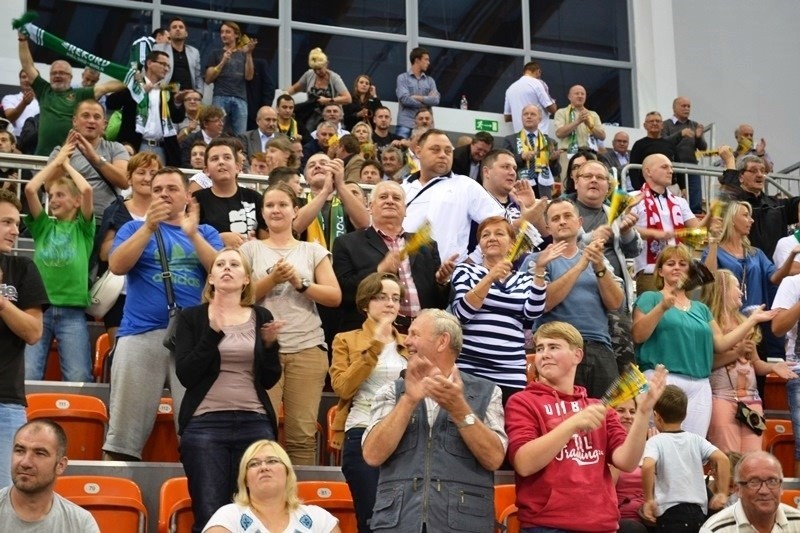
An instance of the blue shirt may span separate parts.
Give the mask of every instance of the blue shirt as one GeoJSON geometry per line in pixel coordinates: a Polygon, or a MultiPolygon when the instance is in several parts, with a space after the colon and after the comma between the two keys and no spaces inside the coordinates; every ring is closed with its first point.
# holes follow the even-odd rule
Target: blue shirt
{"type": "MultiPolygon", "coordinates": [[[[734,256],[722,248],[718,246],[717,257],[717,264],[718,268],[730,270],[739,281],[743,294],[743,307],[765,304],[770,305],[777,288],[771,283],[770,278],[777,269],[761,249],[755,248],[753,253],[740,258],[734,256]]],[[[707,248],[703,250],[702,258],[704,262],[708,252],[707,248]]]]}
{"type": "MultiPolygon", "coordinates": [[[[124,307],[123,316],[118,335],[123,336],[134,335],[165,328],[168,323],[168,307],[162,275],[162,269],[156,239],[153,234],[135,265],[127,274],[127,295],[124,307]]],[[[168,262],[175,299],[179,307],[183,308],[200,304],[202,291],[206,280],[206,272],[199,259],[194,246],[179,225],[159,224],[168,258],[168,262]]],[[[115,237],[111,253],[143,225],[144,221],[130,221],[121,227],[115,237]]],[[[222,249],[223,244],[218,232],[211,226],[202,224],[198,228],[199,234],[216,250],[222,249]]]]}
{"type": "Polygon", "coordinates": [[[432,78],[423,73],[418,78],[412,74],[410,70],[397,76],[396,93],[398,100],[398,108],[397,125],[412,128],[415,126],[415,115],[418,109],[422,107],[431,107],[439,104],[440,99],[438,91],[433,95],[430,95],[431,91],[436,91],[436,83],[432,78]],[[414,95],[420,95],[424,97],[421,102],[411,97],[414,95]]]}

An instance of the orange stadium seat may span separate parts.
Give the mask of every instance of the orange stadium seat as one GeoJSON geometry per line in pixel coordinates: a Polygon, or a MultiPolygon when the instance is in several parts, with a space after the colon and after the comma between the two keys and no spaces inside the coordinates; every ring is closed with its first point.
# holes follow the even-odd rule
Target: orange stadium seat
{"type": "Polygon", "coordinates": [[[494,500],[496,527],[495,532],[501,533],[505,530],[500,527],[503,523],[502,518],[503,513],[510,507],[515,507],[516,494],[515,485],[513,484],[505,484],[501,485],[495,485],[494,490],[494,500]]]}
{"type": "Polygon", "coordinates": [[[27,395],[27,416],[29,420],[45,418],[54,420],[59,423],[67,434],[68,440],[67,457],[74,460],[100,460],[102,455],[102,448],[108,416],[105,404],[98,398],[91,396],[76,394],[48,393],[34,393],[27,395]]]}
{"type": "Polygon", "coordinates": [[[786,379],[779,377],[776,373],[771,373],[766,376],[763,405],[765,410],[789,410],[788,398],[786,390],[786,379]]]}
{"type": "Polygon", "coordinates": [[[191,504],[191,500],[188,489],[187,477],[179,477],[167,480],[161,487],[159,503],[158,533],[190,533],[194,522],[191,504]]]}
{"type": "Polygon", "coordinates": [[[781,502],[794,508],[800,508],[800,489],[784,489],[781,496],[781,502]]]}
{"type": "Polygon", "coordinates": [[[303,481],[297,483],[299,497],[305,504],[321,506],[339,519],[339,526],[342,533],[357,533],[357,523],[351,494],[348,486],[345,482],[335,481],[303,481]]]}
{"type": "Polygon", "coordinates": [[[179,447],[178,438],[174,423],[175,416],[172,399],[167,397],[161,399],[158,409],[156,420],[152,431],[142,451],[142,460],[150,462],[180,462],[179,447]]]}
{"type": "Polygon", "coordinates": [[[57,339],[53,338],[51,344],[48,354],[48,358],[46,362],[45,371],[43,378],[46,381],[62,381],[63,378],[60,366],[60,360],[58,350],[58,344],[57,339]]]}
{"type": "Polygon", "coordinates": [[[106,368],[111,349],[110,340],[107,333],[103,333],[98,338],[96,342],[93,366],[93,372],[96,382],[101,383],[110,383],[110,368],[106,368]]]}
{"type": "Polygon", "coordinates": [[[326,419],[326,444],[325,448],[327,453],[327,466],[341,466],[341,450],[333,448],[331,444],[333,440],[333,430],[332,425],[337,412],[337,405],[332,405],[327,412],[326,419]]]}
{"type": "Polygon", "coordinates": [[[133,481],[121,478],[102,476],[62,476],[56,479],[55,491],[65,498],[89,511],[98,523],[101,533],[143,533],[147,526],[147,510],[143,502],[140,489],[133,481]]]}

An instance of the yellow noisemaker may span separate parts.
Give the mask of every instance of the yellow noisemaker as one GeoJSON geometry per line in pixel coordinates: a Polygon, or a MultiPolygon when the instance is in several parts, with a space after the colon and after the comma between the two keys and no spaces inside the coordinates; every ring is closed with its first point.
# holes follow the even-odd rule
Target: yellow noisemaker
{"type": "Polygon", "coordinates": [[[632,203],[633,197],[625,190],[621,187],[617,187],[611,196],[611,202],[608,214],[608,223],[610,224],[624,213],[625,209],[632,203]]]}
{"type": "Polygon", "coordinates": [[[375,146],[372,142],[368,142],[360,145],[360,151],[363,156],[366,160],[371,160],[375,159],[375,146]]]}
{"type": "Polygon", "coordinates": [[[695,227],[693,228],[682,228],[675,231],[675,235],[684,243],[693,248],[700,249],[704,247],[708,236],[708,229],[704,227],[695,227]]]}
{"type": "Polygon", "coordinates": [[[247,35],[243,33],[238,38],[236,42],[236,48],[242,48],[248,45],[251,41],[251,40],[248,35],[247,35]]]}
{"type": "Polygon", "coordinates": [[[723,217],[728,206],[728,202],[721,200],[714,200],[711,204],[710,212],[712,217],[721,218],[723,217]]]}
{"type": "Polygon", "coordinates": [[[635,364],[630,363],[626,368],[621,375],[616,378],[609,387],[601,399],[602,403],[607,407],[611,408],[615,408],[625,402],[635,398],[639,395],[647,391],[649,387],[646,377],[635,364]]]}
{"type": "Polygon", "coordinates": [[[408,240],[406,238],[406,243],[399,253],[401,260],[408,256],[416,254],[422,247],[431,244],[433,241],[431,224],[427,219],[408,240]]]}
{"type": "Polygon", "coordinates": [[[515,261],[523,250],[524,245],[528,240],[526,234],[529,224],[526,220],[522,220],[519,226],[517,235],[514,243],[506,255],[505,260],[511,262],[515,261]]]}

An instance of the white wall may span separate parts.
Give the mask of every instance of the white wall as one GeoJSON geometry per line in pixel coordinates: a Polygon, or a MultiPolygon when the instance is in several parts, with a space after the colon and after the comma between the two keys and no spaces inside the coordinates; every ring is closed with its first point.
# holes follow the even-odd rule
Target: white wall
{"type": "Polygon", "coordinates": [[[779,170],[800,160],[800,118],[797,95],[800,90],[800,70],[797,63],[800,50],[800,32],[796,31],[800,17],[800,3],[796,0],[774,0],[755,2],[751,0],[672,0],[672,7],[678,92],[692,99],[692,118],[706,124],[713,121],[717,126],[717,143],[734,143],[733,130],[741,123],[750,123],[755,129],[755,136],[767,139],[767,149],[779,170]]]}

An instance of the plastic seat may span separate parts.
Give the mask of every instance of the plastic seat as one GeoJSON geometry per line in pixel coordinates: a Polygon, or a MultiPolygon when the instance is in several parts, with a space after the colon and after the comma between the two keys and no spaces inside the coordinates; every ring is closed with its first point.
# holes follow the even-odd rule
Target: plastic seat
{"type": "Polygon", "coordinates": [[[767,449],[771,453],[778,459],[782,467],[784,477],[790,477],[794,476],[795,455],[795,441],[792,433],[787,434],[779,434],[772,438],[767,449]]]}
{"type": "Polygon", "coordinates": [[[765,383],[763,405],[765,410],[789,410],[788,399],[786,388],[787,380],[774,373],[770,373],[766,377],[765,383]]]}
{"type": "Polygon", "coordinates": [[[784,489],[781,496],[781,502],[794,508],[800,508],[800,489],[784,489]]]}
{"type": "MultiPolygon", "coordinates": [[[[502,513],[510,506],[515,505],[516,493],[516,488],[514,484],[504,484],[502,485],[495,485],[494,490],[495,519],[498,526],[502,524],[501,517],[502,513]]],[[[496,527],[495,531],[499,533],[503,531],[500,527],[496,527]]]]}
{"type": "Polygon", "coordinates": [[[102,476],[60,476],[55,483],[55,491],[63,497],[80,506],[90,512],[98,523],[101,533],[145,533],[147,525],[147,510],[143,502],[140,489],[133,481],[121,478],[102,476]]]}
{"type": "Polygon", "coordinates": [[[518,509],[517,509],[516,505],[511,505],[502,511],[498,519],[498,523],[500,524],[500,531],[506,533],[520,533],[520,525],[517,516],[518,509]]]}
{"type": "Polygon", "coordinates": [[[106,407],[102,400],[97,397],[77,394],[47,393],[33,393],[27,395],[27,414],[28,420],[46,418],[56,421],[61,425],[68,437],[67,458],[75,460],[100,460],[102,456],[102,448],[108,416],[106,407]]]}
{"type": "Polygon", "coordinates": [[[762,449],[768,451],[770,448],[772,440],[779,435],[787,434],[792,435],[793,433],[793,429],[791,420],[785,419],[766,419],[766,428],[762,436],[762,449]]]}
{"type": "Polygon", "coordinates": [[[180,462],[179,445],[177,433],[175,428],[174,419],[175,416],[172,399],[167,397],[161,399],[158,409],[156,420],[150,435],[142,451],[142,460],[150,462],[180,462]]]}
{"type": "Polygon", "coordinates": [[[43,376],[43,380],[48,381],[63,381],[63,377],[60,365],[60,359],[58,349],[58,343],[56,338],[54,337],[51,343],[50,348],[45,366],[45,371],[43,376]]]}
{"type": "Polygon", "coordinates": [[[333,481],[303,481],[298,483],[298,494],[301,501],[306,504],[319,506],[327,510],[339,520],[339,526],[342,532],[357,532],[357,523],[351,494],[349,488],[345,482],[333,481]]]}
{"type": "Polygon", "coordinates": [[[101,383],[110,383],[110,364],[108,369],[107,367],[108,359],[111,349],[109,337],[107,333],[102,333],[98,338],[96,342],[93,367],[93,372],[96,382],[101,383]]]}
{"type": "Polygon", "coordinates": [[[160,492],[158,526],[158,533],[190,533],[194,522],[188,486],[187,477],[169,478],[162,486],[160,492]]]}
{"type": "Polygon", "coordinates": [[[334,432],[332,426],[338,410],[337,405],[332,405],[327,412],[326,419],[326,444],[325,448],[327,453],[327,466],[341,466],[341,456],[342,450],[334,448],[332,446],[334,432]]]}

